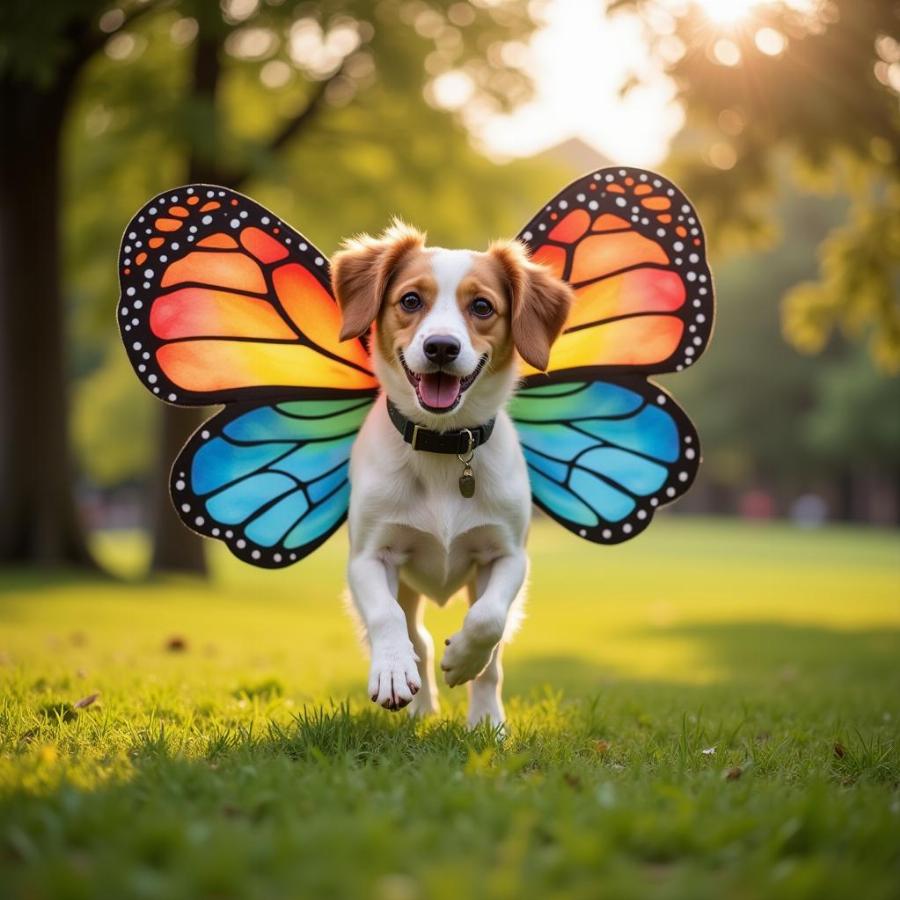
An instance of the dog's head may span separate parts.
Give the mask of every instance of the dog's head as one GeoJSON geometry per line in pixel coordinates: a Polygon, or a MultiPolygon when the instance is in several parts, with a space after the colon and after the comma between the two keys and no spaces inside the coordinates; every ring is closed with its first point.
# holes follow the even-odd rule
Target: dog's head
{"type": "Polygon", "coordinates": [[[371,346],[376,373],[388,396],[409,418],[436,429],[477,425],[495,415],[513,387],[517,374],[516,353],[537,369],[546,369],[551,345],[563,328],[573,296],[570,286],[529,260],[524,246],[514,241],[496,242],[485,252],[425,247],[425,235],[397,221],[377,239],[366,235],[348,241],[332,260],[332,282],[343,314],[342,340],[360,336],[374,324],[371,346]]]}

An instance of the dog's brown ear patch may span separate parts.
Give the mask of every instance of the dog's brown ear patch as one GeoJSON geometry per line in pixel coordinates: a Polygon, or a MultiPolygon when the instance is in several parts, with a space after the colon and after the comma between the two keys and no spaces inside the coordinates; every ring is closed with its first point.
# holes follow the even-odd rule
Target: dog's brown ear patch
{"type": "Polygon", "coordinates": [[[493,243],[489,251],[500,263],[503,268],[510,291],[512,306],[511,328],[514,344],[521,357],[534,368],[543,371],[547,368],[551,347],[563,329],[574,297],[574,292],[568,283],[556,277],[546,268],[531,261],[524,246],[515,240],[493,243]]]}
{"type": "Polygon", "coordinates": [[[340,337],[342,341],[361,336],[367,331],[377,316],[391,277],[398,263],[408,251],[424,247],[425,234],[395,219],[391,226],[377,239],[366,234],[347,240],[331,260],[331,276],[334,293],[342,312],[342,325],[340,337]]]}

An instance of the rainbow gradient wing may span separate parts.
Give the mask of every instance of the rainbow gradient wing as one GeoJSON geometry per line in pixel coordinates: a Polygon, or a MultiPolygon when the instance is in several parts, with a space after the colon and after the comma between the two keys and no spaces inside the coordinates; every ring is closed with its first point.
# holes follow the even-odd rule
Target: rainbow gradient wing
{"type": "Polygon", "coordinates": [[[349,494],[348,472],[350,448],[377,389],[365,346],[359,341],[339,342],[340,312],[330,288],[328,259],[305,238],[259,204],[223,187],[195,184],[168,191],[147,202],[127,226],[119,257],[121,292],[117,319],[129,358],[141,382],[159,399],[181,405],[226,404],[226,408],[196,431],[171,469],[170,491],[183,523],[203,535],[223,541],[236,556],[254,565],[273,568],[291,564],[311,552],[332,534],[346,518],[349,494]]]}
{"type": "Polygon", "coordinates": [[[657,508],[676,499],[689,488],[695,476],[700,458],[699,437],[688,418],[667,393],[641,378],[622,376],[603,381],[559,383],[521,389],[511,401],[510,412],[516,424],[529,472],[534,503],[574,533],[591,541],[612,544],[633,538],[648,526],[657,508]]]}
{"type": "Polygon", "coordinates": [[[140,380],[157,398],[182,405],[278,400],[341,391],[373,394],[377,386],[364,345],[358,340],[339,342],[340,312],[330,288],[328,259],[300,234],[259,204],[228,189],[195,183],[156,196],[135,215],[124,233],[119,260],[121,291],[117,319],[128,356],[140,380]]]}
{"type": "Polygon", "coordinates": [[[229,407],[208,421],[190,439],[172,467],[170,488],[179,516],[187,526],[202,535],[224,541],[233,554],[253,565],[270,568],[288,566],[312,552],[344,522],[349,502],[349,453],[358,431],[373,402],[370,397],[317,400],[298,400],[270,405],[229,407]]]}
{"type": "MultiPolygon", "coordinates": [[[[521,231],[518,238],[530,248],[532,259],[543,264],[572,285],[577,296],[564,329],[551,351],[548,373],[551,380],[638,372],[646,374],[684,370],[698,359],[710,339],[713,321],[713,285],[705,254],[705,241],[698,217],[688,200],[671,182],[652,172],[631,168],[601,169],[572,183],[549,202],[521,231]]],[[[522,374],[545,384],[547,377],[526,366],[522,374]]]]}
{"type": "Polygon", "coordinates": [[[572,532],[591,541],[612,544],[633,538],[647,527],[657,509],[681,496],[692,485],[701,457],[696,429],[671,396],[646,378],[651,373],[680,371],[697,361],[710,340],[714,314],[713,285],[705,254],[705,241],[698,217],[688,200],[671,182],[652,172],[631,168],[607,168],[582,177],[558,194],[524,227],[518,238],[529,247],[532,257],[572,285],[576,296],[564,330],[552,349],[546,374],[523,365],[523,385],[509,406],[525,453],[535,503],[572,532]]]}

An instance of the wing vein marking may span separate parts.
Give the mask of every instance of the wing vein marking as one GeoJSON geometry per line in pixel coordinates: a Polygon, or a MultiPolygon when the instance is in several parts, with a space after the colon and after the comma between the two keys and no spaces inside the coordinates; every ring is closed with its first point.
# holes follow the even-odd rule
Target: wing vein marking
{"type": "MultiPolygon", "coordinates": [[[[606,416],[583,416],[558,420],[549,420],[545,419],[537,420],[518,417],[514,417],[514,421],[525,424],[538,425],[551,425],[570,426],[576,422],[591,421],[595,420],[600,421],[620,421],[631,418],[637,415],[647,407],[648,403],[646,401],[632,412],[606,416]]],[[[596,436],[589,435],[591,438],[596,436]]]]}
{"type": "Polygon", "coordinates": [[[627,313],[600,319],[591,322],[578,324],[569,328],[565,329],[564,334],[570,334],[601,325],[613,323],[625,319],[629,319],[643,317],[657,317],[662,316],[675,318],[683,321],[683,317],[678,315],[676,311],[638,311],[640,312],[627,313]]]}
{"type": "Polygon", "coordinates": [[[240,343],[281,344],[287,345],[298,344],[304,345],[302,339],[242,336],[244,335],[226,336],[211,334],[199,334],[190,336],[162,339],[156,338],[166,344],[174,344],[195,341],[216,341],[240,343]]]}
{"type": "Polygon", "coordinates": [[[168,285],[164,288],[158,285],[157,290],[162,292],[153,296],[152,300],[154,301],[166,295],[185,288],[212,289],[267,301],[271,304],[271,297],[265,293],[259,293],[229,286],[224,286],[206,282],[191,281],[178,282],[172,285],[168,285]]]}
{"type": "MultiPolygon", "coordinates": [[[[303,515],[293,523],[290,530],[297,527],[302,521],[316,509],[325,503],[330,499],[348,483],[349,479],[345,478],[330,492],[324,496],[315,504],[310,503],[308,509],[304,511],[303,515]]],[[[346,512],[343,517],[346,518],[346,512]]]]}
{"type": "MultiPolygon", "coordinates": [[[[623,485],[609,477],[580,465],[573,461],[569,475],[570,480],[572,472],[577,469],[593,476],[604,482],[613,489],[625,494],[632,498],[636,504],[645,497],[635,493],[623,485]]],[[[587,503],[588,501],[579,494],[578,497],[587,503]]],[[[605,518],[595,509],[594,511],[603,518],[605,518]]]]}
{"type": "MultiPolygon", "coordinates": [[[[373,376],[373,372],[355,363],[340,356],[312,341],[293,321],[284,308],[280,298],[274,287],[273,276],[275,269],[279,268],[285,264],[283,260],[276,263],[271,263],[263,269],[263,274],[272,305],[289,326],[298,336],[302,343],[330,359],[348,366],[366,375],[373,376]]],[[[310,272],[315,280],[322,284],[313,270],[301,262],[300,264],[310,272]]],[[[333,299],[333,293],[330,286],[324,286],[327,294],[333,299]]]]}
{"type": "Polygon", "coordinates": [[[244,441],[225,435],[223,430],[221,435],[224,439],[236,446],[258,446],[264,444],[290,443],[292,450],[301,449],[310,444],[320,443],[333,440],[338,440],[353,435],[358,434],[359,429],[353,429],[353,430],[338,434],[321,437],[314,437],[301,440],[293,440],[287,441],[279,439],[272,440],[252,441],[244,441]]]}
{"type": "Polygon", "coordinates": [[[670,463],[658,457],[654,457],[640,451],[627,447],[605,438],[598,438],[594,435],[571,424],[571,429],[600,442],[598,446],[609,447],[628,453],[656,464],[668,468],[675,465],[682,458],[680,452],[678,457],[674,462],[670,463]]]}
{"type": "MultiPolygon", "coordinates": [[[[348,479],[344,478],[335,488],[335,489],[315,503],[311,499],[308,492],[308,487],[328,475],[336,471],[343,466],[347,465],[346,461],[341,463],[328,472],[307,483],[301,482],[292,476],[288,476],[297,483],[297,487],[271,500],[249,517],[242,526],[246,536],[247,526],[274,506],[295,490],[301,490],[308,506],[301,515],[297,518],[284,530],[278,544],[282,541],[286,535],[295,528],[312,512],[328,500],[348,483],[348,479]]],[[[282,472],[278,469],[278,474],[288,474],[282,472]]]]}
{"type": "MultiPolygon", "coordinates": [[[[290,418],[302,421],[311,420],[322,420],[356,411],[371,404],[372,400],[368,397],[362,399],[361,402],[351,407],[334,412],[317,415],[300,415],[281,409],[279,404],[275,407],[280,415],[290,418]]],[[[286,403],[292,401],[283,401],[286,403]]]]}
{"type": "Polygon", "coordinates": [[[556,478],[542,471],[530,463],[527,463],[527,467],[542,477],[558,485],[563,488],[566,488],[566,484],[557,480],[556,478]]]}
{"type": "Polygon", "coordinates": [[[639,263],[609,272],[595,278],[585,280],[575,283],[571,283],[571,286],[576,292],[582,288],[629,272],[641,269],[650,268],[663,271],[671,271],[677,274],[679,269],[671,263],[667,264],[656,263],[647,261],[639,263]]]}
{"type": "MultiPolygon", "coordinates": [[[[574,383],[572,389],[563,392],[555,393],[549,395],[539,394],[535,396],[542,397],[568,397],[587,389],[587,383],[578,383],[574,383]]],[[[515,393],[518,396],[522,396],[526,399],[532,399],[534,395],[530,395],[526,392],[531,391],[540,390],[542,386],[527,386],[527,385],[515,393]]],[[[520,419],[516,418],[519,421],[527,421],[520,419]]]]}
{"type": "MultiPolygon", "coordinates": [[[[225,490],[236,485],[245,480],[266,470],[266,466],[273,464],[269,463],[264,466],[250,471],[223,484],[207,494],[203,495],[198,493],[191,488],[193,493],[199,498],[205,501],[216,496],[225,490]]],[[[282,460],[295,451],[297,447],[293,445],[272,463],[277,462],[282,460]]],[[[302,486],[298,479],[289,473],[278,471],[278,474],[282,474],[294,481],[298,487],[302,486]]],[[[223,435],[219,435],[225,440],[229,442],[231,441],[223,435]]]]}
{"type": "MultiPolygon", "coordinates": [[[[569,460],[560,459],[523,444],[531,452],[567,467],[568,471],[565,481],[561,483],[553,478],[549,479],[568,489],[572,473],[576,469],[587,473],[606,483],[607,485],[628,495],[637,502],[641,499],[641,495],[634,494],[627,488],[606,476],[580,465],[577,461],[585,454],[603,446],[603,442],[593,436],[589,437],[598,442],[597,446],[585,448],[569,460]]],[[[535,469],[544,477],[550,477],[539,470],[535,469]]],[[[650,460],[658,464],[658,460],[650,460]]],[[[593,511],[599,515],[600,513],[595,510],[593,511]]],[[[576,495],[583,499],[581,495],[576,495]]]]}
{"type": "Polygon", "coordinates": [[[264,279],[267,289],[268,296],[273,307],[287,325],[298,337],[302,341],[307,338],[286,312],[274,286],[273,274],[275,263],[271,263],[261,267],[264,279]]]}
{"type": "MultiPolygon", "coordinates": [[[[322,479],[331,475],[339,469],[349,464],[349,458],[339,463],[327,471],[309,481],[304,481],[294,476],[279,469],[275,469],[271,468],[285,457],[281,457],[280,459],[268,464],[267,469],[279,474],[284,474],[295,479],[304,490],[322,479]]],[[[303,449],[302,447],[296,449],[303,449]]]]}
{"type": "MultiPolygon", "coordinates": [[[[638,415],[651,404],[644,396],[638,395],[641,399],[641,404],[630,412],[619,414],[612,414],[605,416],[593,415],[581,416],[557,420],[535,420],[518,417],[514,417],[514,421],[528,424],[545,425],[553,424],[554,425],[569,426],[574,422],[595,420],[608,421],[618,421],[630,418],[638,415]]],[[[550,397],[567,396],[578,392],[571,392],[564,395],[549,395],[550,397]]],[[[622,388],[633,393],[638,393],[630,388],[622,388]]],[[[588,435],[594,439],[593,435],[588,435]]]]}
{"type": "MultiPolygon", "coordinates": [[[[310,349],[333,361],[354,369],[368,376],[373,376],[372,372],[352,361],[339,356],[313,342],[304,335],[299,335],[296,341],[284,338],[267,338],[261,337],[202,335],[168,339],[160,339],[154,335],[154,340],[161,345],[167,345],[201,340],[208,341],[221,341],[219,342],[274,344],[289,346],[296,344],[310,349]]],[[[263,384],[257,387],[265,387],[263,384]]]]}
{"type": "Polygon", "coordinates": [[[251,539],[246,537],[246,532],[248,525],[290,495],[294,493],[299,489],[302,490],[302,485],[298,484],[297,487],[292,488],[277,496],[268,501],[239,525],[243,530],[246,539],[259,546],[265,546],[259,544],[251,539]]]}

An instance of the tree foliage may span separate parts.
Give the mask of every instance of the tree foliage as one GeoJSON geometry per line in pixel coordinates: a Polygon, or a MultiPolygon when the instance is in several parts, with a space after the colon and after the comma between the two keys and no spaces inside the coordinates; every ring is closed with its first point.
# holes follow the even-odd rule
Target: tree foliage
{"type": "Polygon", "coordinates": [[[123,372],[111,313],[117,291],[114,261],[121,230],[132,213],[148,196],[186,180],[186,159],[193,153],[223,182],[253,194],[330,254],[342,238],[363,230],[378,231],[396,214],[429,231],[432,242],[477,247],[496,237],[513,235],[537,205],[573,174],[536,161],[497,166],[472,149],[466,131],[434,99],[432,82],[450,67],[467,69],[478,88],[477,102],[508,106],[526,97],[529,84],[523,72],[485,62],[500,57],[491,47],[526,36],[533,24],[522,8],[487,9],[461,4],[383,2],[323,3],[292,9],[245,4],[238,19],[233,2],[204,25],[188,2],[164,5],[134,25],[116,28],[85,71],[69,121],[65,157],[69,198],[66,214],[66,283],[72,311],[79,379],[75,407],[76,439],[82,466],[102,484],[145,473],[149,451],[137,446],[96,459],[98,449],[121,441],[121,418],[100,411],[129,409],[134,439],[151,440],[157,403],[123,372]],[[191,93],[191,68],[203,30],[211,28],[221,48],[215,96],[199,97],[191,93]]]}
{"type": "Polygon", "coordinates": [[[757,233],[769,223],[766,201],[788,152],[805,183],[847,194],[852,202],[845,222],[822,243],[816,277],[786,294],[782,310],[785,335],[802,351],[820,351],[836,329],[868,342],[873,358],[887,370],[900,370],[900,104],[897,99],[900,82],[900,8],[891,0],[821,0],[808,4],[777,2],[758,4],[730,26],[717,25],[695,3],[681,2],[662,5],[654,0],[618,0],[611,8],[636,10],[644,17],[653,45],[675,82],[687,116],[687,134],[703,135],[701,155],[695,143],[682,143],[685,181],[701,203],[712,233],[757,233]]]}

